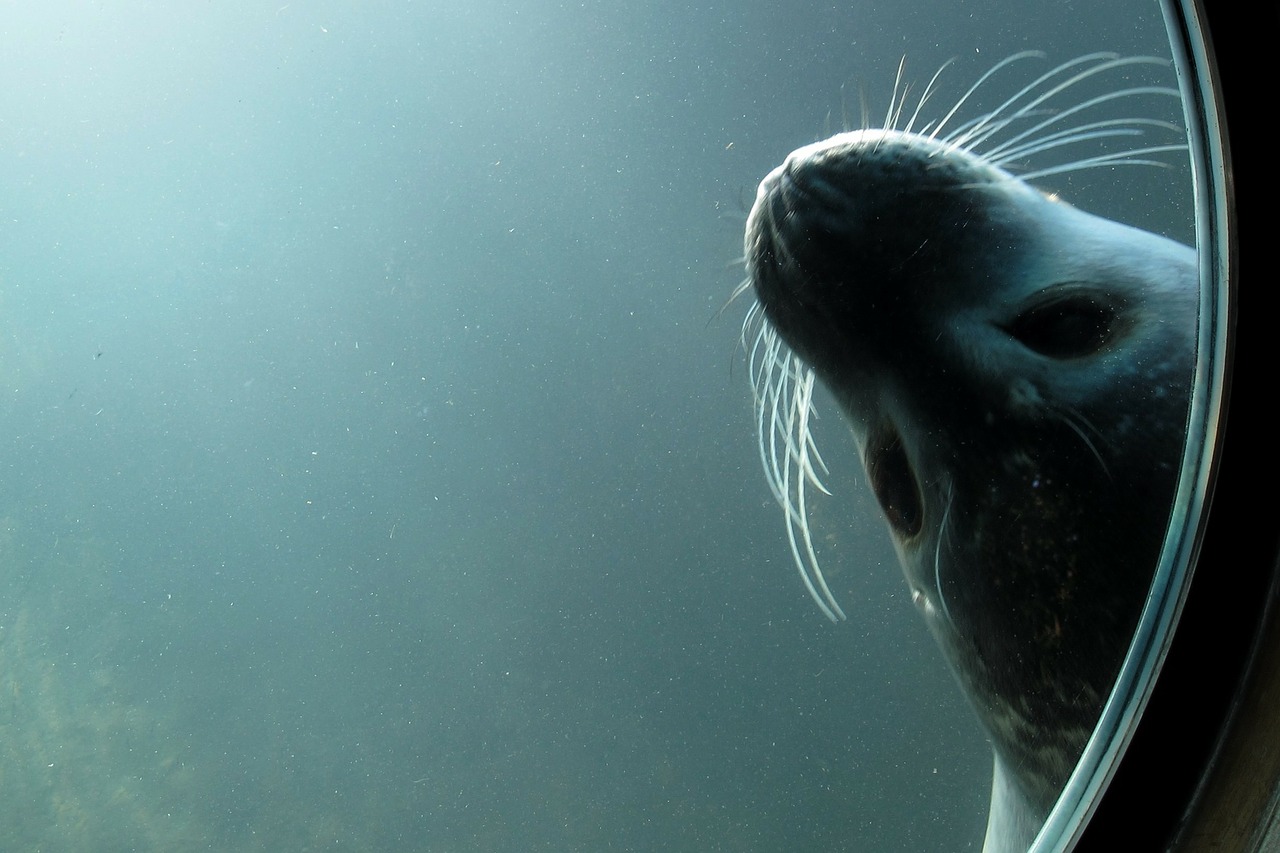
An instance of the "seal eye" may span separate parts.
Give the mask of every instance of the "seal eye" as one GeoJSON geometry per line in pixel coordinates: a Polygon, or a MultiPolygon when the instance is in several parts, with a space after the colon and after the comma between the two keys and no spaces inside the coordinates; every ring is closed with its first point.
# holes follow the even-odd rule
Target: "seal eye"
{"type": "Polygon", "coordinates": [[[912,469],[899,435],[895,431],[878,436],[871,445],[865,462],[872,488],[885,515],[892,528],[902,537],[911,538],[920,532],[923,518],[923,508],[912,469]]]}
{"type": "Polygon", "coordinates": [[[1008,334],[1036,353],[1055,359],[1069,359],[1083,357],[1097,352],[1111,340],[1116,330],[1118,313],[1114,306],[1091,295],[1079,293],[1061,295],[1032,306],[1017,317],[1004,329],[1008,334]]]}

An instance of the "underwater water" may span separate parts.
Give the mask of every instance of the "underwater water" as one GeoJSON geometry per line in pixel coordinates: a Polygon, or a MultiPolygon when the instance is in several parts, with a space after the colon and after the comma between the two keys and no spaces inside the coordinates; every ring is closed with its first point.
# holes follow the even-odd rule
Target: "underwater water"
{"type": "Polygon", "coordinates": [[[743,212],[758,180],[790,150],[838,126],[860,79],[883,105],[903,53],[924,81],[947,58],[961,57],[965,82],[1014,51],[1165,53],[1155,5],[1135,4],[1079,26],[1080,9],[1043,9],[1029,22],[997,3],[944,15],[916,2],[879,10],[830,4],[386,3],[50,3],[7,11],[0,33],[0,804],[0,849],[73,851],[704,850],[980,849],[990,782],[990,749],[912,606],[886,534],[835,416],[822,425],[834,496],[816,508],[828,575],[850,620],[833,627],[804,594],[759,463],[738,327],[746,305],[723,306],[738,280],[743,212]]]}

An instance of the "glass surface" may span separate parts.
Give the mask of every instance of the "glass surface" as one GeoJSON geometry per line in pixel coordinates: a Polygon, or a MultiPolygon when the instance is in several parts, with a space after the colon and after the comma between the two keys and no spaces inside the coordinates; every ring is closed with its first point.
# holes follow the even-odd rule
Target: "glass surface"
{"type": "Polygon", "coordinates": [[[1189,590],[1208,510],[1207,500],[1215,470],[1226,385],[1227,354],[1236,306],[1233,288],[1238,272],[1232,268],[1230,246],[1238,240],[1228,213],[1230,208],[1222,111],[1215,70],[1210,64],[1207,34],[1201,30],[1201,11],[1192,0],[1167,0],[1162,4],[1180,84],[1195,194],[1197,255],[1200,287],[1195,374],[1185,448],[1174,506],[1156,575],[1122,671],[1099,724],[1064,793],[1037,840],[1036,850],[1065,850],[1077,838],[1122,756],[1158,677],[1189,590]]]}
{"type": "MultiPolygon", "coordinates": [[[[0,849],[26,850],[977,849],[985,837],[992,776],[990,738],[918,612],[928,606],[963,619],[952,573],[926,572],[925,584],[908,585],[837,401],[816,383],[814,435],[830,497],[810,489],[804,512],[836,625],[806,596],[776,504],[762,479],[738,337],[747,297],[728,303],[754,185],[792,150],[909,103],[945,64],[921,117],[941,119],[988,70],[1001,66],[949,121],[954,129],[1065,62],[1100,53],[1169,59],[1159,8],[1146,2],[938,9],[936,5],[429,3],[42,4],[8,10],[0,38],[0,433],[0,849]]],[[[1122,89],[1143,90],[1070,119],[1070,127],[1121,118],[1143,136],[1091,138],[1075,152],[1025,151],[1037,185],[1088,213],[1190,246],[1197,239],[1186,151],[1130,155],[1163,164],[1043,171],[1091,155],[1184,143],[1173,68],[1147,62],[1112,65],[1025,117],[1122,89]]],[[[1087,471],[1121,476],[1099,415],[1064,404],[1056,421],[1087,471]]],[[[935,509],[911,514],[909,480],[882,478],[901,525],[931,525],[935,509]]],[[[1019,335],[1063,342],[1044,310],[1011,318],[1019,335]]],[[[971,522],[954,491],[948,529],[971,522]]]]}

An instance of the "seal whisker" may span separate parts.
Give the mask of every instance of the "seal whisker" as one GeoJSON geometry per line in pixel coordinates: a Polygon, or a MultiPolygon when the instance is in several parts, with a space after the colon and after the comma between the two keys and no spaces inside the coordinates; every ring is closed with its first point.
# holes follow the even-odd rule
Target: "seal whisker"
{"type": "Polygon", "coordinates": [[[1078,435],[1096,460],[1108,479],[1114,479],[1103,456],[1088,434],[1090,432],[1102,439],[1102,434],[1083,414],[1068,406],[1060,404],[1052,406],[1049,410],[1078,435]]]}
{"type": "MultiPolygon", "coordinates": [[[[1045,83],[1069,69],[1087,62],[1115,58],[1117,54],[1102,52],[1079,57],[1068,61],[1043,74],[1031,83],[1025,86],[994,109],[977,117],[945,137],[933,137],[944,143],[972,151],[974,146],[989,137],[988,128],[993,120],[1015,119],[1024,116],[1044,99],[1035,100],[1013,112],[1006,112],[1022,99],[1034,92],[1045,83]]],[[[1024,52],[999,63],[981,77],[953,109],[952,114],[995,72],[1015,59],[1035,57],[1043,58],[1044,54],[1037,52],[1024,52]]]]}
{"type": "MultiPolygon", "coordinates": [[[[1046,114],[1043,105],[1062,92],[1108,70],[1142,64],[1166,64],[1164,60],[1149,56],[1132,56],[1117,59],[1115,54],[1091,54],[1062,64],[1039,77],[991,112],[974,119],[968,128],[962,128],[944,140],[974,153],[990,138],[1012,123],[1046,114]],[[1035,95],[1041,86],[1077,65],[1093,60],[1103,60],[1035,95]],[[1018,105],[1022,97],[1031,97],[1025,104],[1018,105]]],[[[1083,109],[1087,109],[1109,100],[1143,93],[1143,87],[1131,87],[1092,99],[1067,110],[1047,110],[1051,118],[1015,138],[1024,137],[1083,109]]],[[[985,151],[983,157],[992,159],[992,151],[985,151]]],[[[1151,87],[1169,91],[1166,87],[1151,87]]]]}
{"type": "Polygon", "coordinates": [[[857,128],[864,131],[871,126],[870,109],[869,99],[867,93],[865,81],[859,79],[857,82],[859,106],[859,115],[860,123],[857,128]]]}
{"type": "MultiPolygon", "coordinates": [[[[767,481],[776,499],[781,503],[786,502],[781,487],[782,480],[777,462],[776,448],[773,443],[774,429],[772,423],[776,416],[776,392],[773,386],[773,374],[776,368],[777,348],[773,345],[775,336],[770,336],[768,324],[762,322],[751,349],[748,362],[749,379],[751,383],[757,423],[757,444],[767,481]],[[765,423],[768,416],[771,426],[766,430],[765,423]],[[766,431],[771,440],[766,444],[766,431]]],[[[754,302],[748,313],[748,324],[754,322],[761,315],[760,302],[754,302]]]]}
{"type": "MultiPolygon", "coordinates": [[[[1163,60],[1151,57],[1108,58],[1051,87],[1009,114],[1007,118],[1018,120],[1040,114],[1040,107],[1057,95],[1090,78],[1110,70],[1142,64],[1168,64],[1163,60]]],[[[1081,110],[1118,98],[1138,94],[1177,94],[1176,90],[1165,87],[1133,87],[1093,98],[1062,111],[1054,110],[1050,118],[1013,138],[1016,141],[1081,110]]],[[[1019,98],[1034,91],[1035,87],[1053,77],[1069,66],[1080,64],[1079,60],[1063,65],[1044,76],[993,112],[995,116],[1019,98]]],[[[961,144],[965,149],[973,151],[989,138],[990,134],[974,135],[966,138],[961,144]]],[[[993,159],[993,152],[987,151],[982,154],[987,159],[993,159]]],[[[1114,56],[1107,54],[1100,54],[1095,57],[1114,56]]]]}
{"type": "MultiPolygon", "coordinates": [[[[1088,141],[1125,136],[1140,136],[1143,132],[1140,127],[1152,127],[1176,133],[1182,130],[1173,123],[1151,119],[1110,119],[1092,122],[1072,128],[1061,130],[1028,142],[1020,147],[1011,148],[999,153],[998,165],[1002,165],[1053,149],[1088,141]]],[[[987,156],[992,156],[992,152],[987,152],[987,156]]]]}
{"type": "MultiPolygon", "coordinates": [[[[976,81],[932,129],[927,135],[930,140],[938,139],[947,124],[954,116],[985,82],[1002,69],[1020,60],[1030,58],[1045,58],[1045,53],[1038,51],[1025,51],[1015,54],[997,63],[976,81]]],[[[938,141],[950,142],[950,138],[944,137],[938,141]]],[[[993,112],[987,116],[994,116],[993,112]]]]}
{"type": "MultiPolygon", "coordinates": [[[[1168,61],[1161,58],[1148,56],[1120,57],[1110,53],[1098,53],[1062,64],[1047,76],[1051,76],[1081,63],[1083,61],[1102,60],[1055,85],[1033,99],[1012,114],[1016,116],[1030,113],[1055,96],[1090,78],[1114,69],[1142,65],[1157,65],[1163,67],[1168,65],[1168,61]]],[[[1102,98],[1124,97],[1134,89],[1122,89],[1108,94],[1102,98]]]]}
{"type": "Polygon", "coordinates": [[[808,593],[826,617],[833,623],[845,620],[847,618],[832,596],[818,565],[807,524],[798,524],[792,517],[788,516],[787,532],[789,544],[793,559],[808,593]],[[805,556],[801,555],[797,542],[796,527],[800,528],[805,546],[805,556]],[[818,591],[813,582],[815,576],[823,592],[818,591]]]}
{"type": "Polygon", "coordinates": [[[781,408],[793,393],[789,391],[793,357],[770,327],[764,326],[758,340],[764,340],[764,348],[761,360],[763,371],[759,374],[758,389],[756,400],[758,408],[757,437],[767,479],[776,499],[790,518],[804,524],[799,518],[800,514],[791,496],[790,481],[790,470],[798,458],[791,435],[791,411],[793,406],[788,405],[788,414],[783,416],[781,408]]]}
{"type": "Polygon", "coordinates": [[[751,289],[751,280],[749,277],[744,279],[739,284],[730,294],[726,301],[716,313],[712,319],[721,317],[726,309],[745,293],[751,289]]]}
{"type": "Polygon", "coordinates": [[[1186,151],[1186,145],[1172,144],[1111,153],[1083,159],[1022,174],[1019,178],[1025,181],[1068,172],[1082,171],[1086,169],[1117,165],[1140,165],[1167,168],[1169,164],[1160,160],[1146,159],[1140,155],[1186,151]]]}
{"type": "MultiPolygon", "coordinates": [[[[807,480],[824,493],[829,494],[818,473],[819,468],[825,473],[829,470],[817,450],[808,426],[809,417],[817,417],[811,402],[815,381],[812,371],[788,350],[772,328],[766,324],[758,331],[750,353],[749,375],[758,412],[758,439],[774,491],[780,502],[787,503],[786,490],[780,486],[785,481],[784,468],[794,463],[807,480]],[[767,431],[769,435],[767,454],[765,436],[767,431]],[[779,442],[785,448],[779,453],[779,442]],[[787,414],[781,414],[785,404],[787,414]],[[770,423],[766,431],[765,420],[770,423]]],[[[758,303],[749,312],[748,325],[762,314],[758,303]]]]}
{"type": "Polygon", "coordinates": [[[784,511],[789,545],[794,563],[809,594],[827,618],[835,623],[846,618],[829,587],[821,570],[808,518],[807,490],[810,485],[829,495],[829,491],[822,482],[819,472],[827,473],[827,467],[817,450],[809,425],[816,414],[812,399],[816,384],[816,374],[787,348],[772,326],[763,321],[763,308],[757,300],[749,310],[741,337],[744,347],[750,326],[760,323],[749,353],[749,373],[757,416],[757,440],[762,466],[774,497],[784,511]]]}
{"type": "Polygon", "coordinates": [[[749,374],[757,416],[757,440],[762,466],[775,499],[784,510],[789,547],[793,561],[810,596],[829,620],[836,622],[847,618],[831,592],[820,567],[808,521],[806,486],[811,484],[830,495],[819,477],[817,469],[827,470],[813,440],[808,424],[814,413],[811,401],[817,377],[785,345],[774,329],[764,319],[762,306],[757,300],[752,303],[743,322],[740,340],[744,348],[752,327],[758,325],[749,352],[749,374]]]}
{"type": "MultiPolygon", "coordinates": [[[[768,426],[766,430],[763,406],[761,412],[759,440],[763,452],[766,431],[768,435],[768,449],[769,465],[775,496],[791,516],[795,514],[795,510],[791,503],[789,492],[785,486],[788,481],[785,461],[780,461],[778,447],[778,439],[782,434],[784,445],[787,441],[779,408],[783,393],[781,386],[785,381],[785,369],[780,369],[778,362],[780,355],[777,339],[769,341],[765,354],[770,360],[769,378],[777,371],[778,375],[776,382],[771,379],[765,386],[765,397],[768,401],[768,426]]],[[[787,458],[784,451],[783,460],[787,458]]]]}
{"type": "Polygon", "coordinates": [[[792,407],[789,403],[791,398],[792,353],[784,351],[779,340],[775,337],[770,343],[771,357],[775,359],[776,381],[770,383],[769,388],[771,402],[770,421],[770,453],[781,490],[782,499],[791,514],[796,514],[787,485],[790,481],[790,470],[794,456],[791,432],[792,407]],[[783,448],[779,455],[779,443],[783,448]],[[786,414],[782,413],[785,406],[786,414]]]}
{"type": "Polygon", "coordinates": [[[902,80],[905,68],[906,57],[904,55],[900,60],[892,90],[887,115],[883,126],[887,129],[896,129],[897,122],[901,115],[909,86],[904,86],[902,80]]]}
{"type": "Polygon", "coordinates": [[[816,417],[816,412],[813,407],[812,397],[816,384],[816,374],[812,369],[805,367],[796,359],[796,393],[793,404],[796,421],[793,429],[788,434],[795,439],[793,458],[798,462],[801,472],[810,483],[827,495],[831,494],[822,482],[815,469],[814,462],[826,473],[827,468],[817,451],[809,426],[810,417],[816,417]]]}
{"type": "Polygon", "coordinates": [[[1081,143],[1087,141],[1141,135],[1141,131],[1134,128],[1119,128],[1108,130],[1082,131],[1078,128],[1054,134],[1056,138],[1043,138],[1027,144],[1021,148],[1013,149],[992,162],[1003,167],[1012,168],[1015,161],[1024,160],[1039,153],[1081,143]]]}
{"type": "MultiPolygon", "coordinates": [[[[748,365],[748,376],[753,392],[753,399],[757,391],[757,380],[754,373],[755,365],[754,359],[755,345],[749,346],[747,342],[748,337],[753,334],[750,330],[764,323],[762,308],[758,301],[753,299],[741,324],[739,336],[739,345],[742,350],[749,354],[748,365]]],[[[724,306],[713,316],[713,320],[721,316],[727,307],[739,297],[744,290],[743,284],[749,289],[751,280],[747,278],[735,289],[724,306]]],[[[754,333],[757,344],[759,339],[759,330],[754,333]]]]}
{"type": "Polygon", "coordinates": [[[1153,94],[1178,96],[1178,91],[1166,87],[1135,87],[1089,99],[1070,108],[1055,113],[1048,118],[992,148],[983,152],[983,157],[999,166],[1012,158],[1004,153],[1011,148],[1015,150],[1022,141],[1037,134],[1042,130],[1075,114],[1118,98],[1153,94]]]}
{"type": "MultiPolygon", "coordinates": [[[[739,337],[740,344],[750,357],[749,365],[754,365],[754,350],[759,344],[764,322],[762,305],[757,301],[753,299],[744,318],[739,337]],[[748,331],[757,324],[762,324],[754,333],[754,344],[748,349],[747,341],[748,335],[753,333],[748,331]]],[[[741,285],[734,290],[735,298],[741,289],[741,285]]],[[[749,277],[743,283],[750,285],[749,277]]],[[[757,382],[752,379],[753,390],[757,382]]],[[[749,376],[754,376],[753,372],[749,372],[749,376]]]]}
{"type": "Polygon", "coordinates": [[[934,74],[924,89],[913,113],[903,130],[906,134],[913,132],[914,125],[926,104],[936,91],[936,85],[943,72],[955,61],[954,57],[942,64],[934,74]]]}
{"type": "Polygon", "coordinates": [[[934,582],[940,608],[948,623],[954,627],[954,622],[952,618],[942,584],[941,569],[941,554],[943,541],[949,534],[949,520],[954,498],[954,483],[948,483],[947,503],[939,526],[938,539],[935,549],[934,564],[934,582]]]}
{"type": "MultiPolygon", "coordinates": [[[[808,426],[809,417],[812,412],[812,394],[816,377],[812,370],[803,365],[799,358],[788,352],[783,362],[784,377],[779,391],[775,396],[775,412],[777,401],[787,401],[787,415],[775,423],[775,436],[780,436],[785,449],[784,464],[789,468],[793,466],[804,479],[797,479],[797,485],[807,481],[826,494],[831,495],[820,479],[810,459],[810,453],[814,445],[808,426]]],[[[825,472],[825,466],[819,457],[818,461],[825,472]]]]}
{"type": "MultiPolygon", "coordinates": [[[[1010,111],[1013,106],[1052,79],[1079,65],[1094,61],[1116,59],[1116,54],[1100,51],[1100,53],[1077,56],[1062,63],[1042,74],[1027,85],[1022,87],[995,109],[983,114],[969,122],[968,126],[963,126],[950,136],[942,138],[941,142],[951,142],[962,147],[968,147],[956,137],[964,128],[975,133],[981,132],[989,119],[1001,118],[1010,115],[1017,117],[1026,113],[1045,100],[1043,96],[1033,100],[1018,109],[1010,111]]],[[[1013,55],[1008,59],[996,64],[974,84],[961,100],[961,104],[997,70],[1017,59],[1034,57],[1043,58],[1044,54],[1032,50],[1026,53],[1013,55]]]]}
{"type": "Polygon", "coordinates": [[[807,366],[802,375],[792,374],[794,390],[788,420],[788,441],[796,437],[794,448],[799,454],[788,453],[789,462],[794,463],[787,466],[785,486],[794,467],[796,474],[795,484],[796,512],[794,518],[789,517],[788,529],[792,550],[810,593],[828,618],[835,623],[846,618],[830,590],[820,567],[808,521],[806,498],[806,482],[811,482],[826,491],[816,479],[807,458],[808,439],[807,426],[813,388],[817,377],[807,366]],[[805,549],[804,559],[800,560],[794,534],[798,526],[805,549]],[[821,599],[814,588],[814,580],[821,590],[821,599]]]}

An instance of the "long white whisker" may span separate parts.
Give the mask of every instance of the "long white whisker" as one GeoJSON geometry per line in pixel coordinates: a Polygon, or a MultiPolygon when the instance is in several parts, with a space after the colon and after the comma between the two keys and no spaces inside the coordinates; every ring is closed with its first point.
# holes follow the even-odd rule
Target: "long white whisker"
{"type": "MultiPolygon", "coordinates": [[[[827,606],[823,609],[831,620],[844,619],[845,615],[834,598],[826,582],[817,557],[808,521],[806,501],[806,481],[812,481],[821,488],[821,484],[812,478],[812,470],[804,452],[807,447],[807,423],[813,389],[816,379],[812,369],[806,369],[806,374],[796,383],[796,393],[793,399],[791,437],[800,432],[802,438],[795,443],[801,450],[801,458],[792,457],[797,471],[795,490],[797,514],[805,550],[806,564],[813,581],[818,583],[827,606]]],[[[809,583],[811,594],[814,588],[809,583]]]]}
{"type": "MultiPolygon", "coordinates": [[[[1030,58],[1043,58],[1045,54],[1038,51],[1024,51],[1015,54],[997,63],[979,78],[934,127],[929,135],[929,139],[937,139],[951,119],[986,81],[1002,69],[1020,60],[1030,58]]],[[[942,141],[951,141],[943,136],[942,141]]]]}
{"type": "MultiPolygon", "coordinates": [[[[1076,58],[1060,65],[1043,74],[1031,83],[1025,86],[1001,104],[972,123],[964,134],[954,133],[941,139],[945,142],[964,148],[971,148],[973,138],[981,134],[984,139],[987,135],[984,131],[989,121],[1024,115],[1030,105],[1009,113],[1005,113],[1025,96],[1037,90],[1042,84],[1069,69],[1086,62],[1116,56],[1109,53],[1097,53],[1076,58]]],[[[961,104],[968,98],[979,85],[1006,61],[998,65],[979,80],[962,99],[961,104]]],[[[1033,54],[1027,53],[1014,56],[1028,56],[1033,54]]]]}
{"type": "Polygon", "coordinates": [[[1172,123],[1153,119],[1111,119],[1093,122],[1061,130],[1029,142],[1025,145],[1002,152],[998,160],[994,160],[996,165],[1002,165],[1053,149],[1088,141],[1125,136],[1139,136],[1143,135],[1142,127],[1151,127],[1175,133],[1181,132],[1180,128],[1172,123]]]}
{"type": "Polygon", "coordinates": [[[1048,70],[1019,90],[1002,104],[988,113],[981,115],[962,132],[958,130],[941,140],[964,149],[973,150],[974,146],[990,137],[992,132],[989,128],[992,122],[1010,120],[1025,117],[1036,105],[1038,101],[1031,101],[1017,109],[1012,109],[1020,100],[1029,95],[1047,82],[1077,65],[1100,59],[1110,58],[1116,54],[1090,54],[1063,62],[1059,67],[1048,70]]]}
{"type": "Polygon", "coordinates": [[[808,518],[808,490],[810,486],[830,495],[819,474],[827,469],[817,450],[809,423],[816,414],[812,403],[817,376],[791,352],[764,317],[762,308],[757,301],[748,312],[740,337],[745,347],[749,329],[758,324],[749,352],[749,373],[757,415],[756,424],[759,455],[772,493],[784,512],[789,546],[793,560],[808,592],[828,619],[838,622],[846,618],[822,572],[808,518]]]}
{"type": "Polygon", "coordinates": [[[1052,409],[1064,423],[1077,434],[1098,462],[1104,474],[1111,480],[1112,476],[1103,456],[1086,431],[1090,431],[1097,435],[1101,436],[1098,430],[1081,414],[1066,406],[1057,406],[1052,409]]]}
{"type": "Polygon", "coordinates": [[[796,392],[793,403],[795,423],[788,436],[794,440],[789,451],[798,464],[800,472],[804,474],[806,480],[826,494],[830,493],[820,479],[814,467],[810,452],[814,445],[809,425],[810,418],[813,413],[812,397],[816,381],[816,376],[812,369],[805,368],[796,378],[796,392]]]}
{"type": "Polygon", "coordinates": [[[946,68],[954,62],[954,58],[942,64],[930,79],[917,103],[915,110],[904,128],[902,132],[911,133],[922,110],[935,92],[937,82],[946,68]]]}
{"type": "Polygon", "coordinates": [[[948,485],[947,503],[939,527],[938,537],[935,552],[935,588],[940,608],[948,623],[955,626],[951,616],[942,584],[940,555],[943,543],[949,532],[948,522],[953,503],[954,491],[954,483],[948,485]]]}
{"type": "Polygon", "coordinates": [[[983,152],[983,157],[997,163],[1002,162],[1002,156],[1007,149],[1015,147],[1025,139],[1052,125],[1060,122],[1077,113],[1119,98],[1145,94],[1154,94],[1178,96],[1178,91],[1166,87],[1136,87],[1096,97],[1070,108],[1058,112],[997,146],[983,152]]]}
{"type": "Polygon", "coordinates": [[[901,112],[901,104],[905,97],[905,91],[899,92],[905,68],[906,57],[904,56],[900,61],[892,91],[889,106],[884,125],[886,129],[895,128],[897,119],[901,112]]]}
{"type": "Polygon", "coordinates": [[[1161,167],[1168,167],[1168,163],[1158,160],[1142,158],[1142,155],[1162,153],[1182,152],[1186,150],[1186,145],[1172,144],[1111,153],[1083,159],[1018,175],[1021,180],[1028,181],[1052,175],[1114,165],[1137,165],[1161,167]]]}

